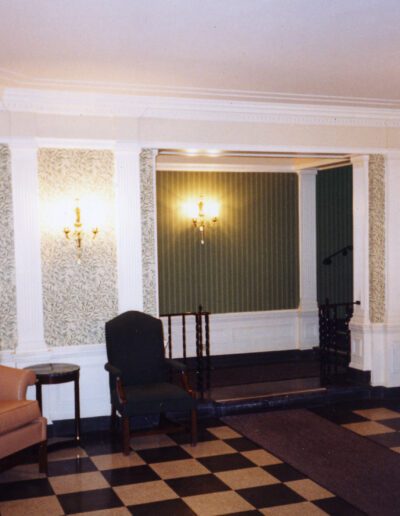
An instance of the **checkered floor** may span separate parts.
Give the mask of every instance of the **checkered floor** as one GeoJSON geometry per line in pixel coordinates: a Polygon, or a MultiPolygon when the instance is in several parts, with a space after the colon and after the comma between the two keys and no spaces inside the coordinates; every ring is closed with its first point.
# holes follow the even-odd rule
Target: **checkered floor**
{"type": "Polygon", "coordinates": [[[133,452],[127,458],[119,452],[119,444],[111,439],[108,433],[94,435],[86,439],[83,448],[67,448],[49,454],[49,476],[39,474],[36,464],[21,465],[0,474],[0,516],[39,515],[48,516],[70,514],[86,514],[107,516],[138,515],[180,516],[187,515],[257,514],[296,515],[339,514],[354,515],[362,514],[347,503],[219,421],[207,421],[200,428],[198,446],[192,447],[189,443],[189,435],[185,433],[140,437],[132,441],[133,452]]]}
{"type": "Polygon", "coordinates": [[[400,409],[398,403],[386,403],[387,406],[380,406],[376,403],[377,406],[371,407],[371,402],[361,402],[357,404],[345,404],[315,409],[314,412],[345,428],[374,441],[379,444],[395,452],[400,453],[400,409]]]}

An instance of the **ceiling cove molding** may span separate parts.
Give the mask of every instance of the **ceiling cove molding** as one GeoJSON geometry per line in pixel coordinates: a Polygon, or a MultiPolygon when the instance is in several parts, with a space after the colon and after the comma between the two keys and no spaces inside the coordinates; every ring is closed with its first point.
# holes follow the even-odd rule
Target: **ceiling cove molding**
{"type": "Polygon", "coordinates": [[[141,118],[155,118],[192,120],[287,124],[377,127],[400,127],[400,109],[396,108],[318,105],[283,103],[272,103],[229,100],[191,99],[185,98],[119,95],[38,90],[16,89],[5,89],[1,98],[5,110],[11,112],[27,112],[43,114],[126,117],[141,118]]]}
{"type": "Polygon", "coordinates": [[[288,166],[265,165],[252,165],[216,164],[185,163],[176,163],[173,162],[169,163],[157,163],[157,171],[189,172],[230,172],[235,173],[246,172],[269,173],[294,173],[298,171],[294,166],[286,165],[288,166]]]}
{"type": "Polygon", "coordinates": [[[177,86],[92,81],[62,80],[30,76],[10,69],[0,68],[0,85],[9,89],[21,89],[35,91],[41,90],[54,91],[83,92],[97,92],[108,95],[170,97],[192,99],[220,99],[230,101],[244,101],[268,103],[277,103],[275,102],[316,105],[352,106],[373,107],[400,108],[400,100],[376,98],[333,95],[289,93],[240,89],[208,88],[177,86]]]}

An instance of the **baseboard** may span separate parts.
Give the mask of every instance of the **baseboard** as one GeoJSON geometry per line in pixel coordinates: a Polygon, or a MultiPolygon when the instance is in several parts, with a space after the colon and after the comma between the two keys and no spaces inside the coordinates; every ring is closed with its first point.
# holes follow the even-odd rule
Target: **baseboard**
{"type": "Polygon", "coordinates": [[[371,390],[371,397],[374,399],[385,399],[389,400],[394,399],[399,399],[400,397],[400,387],[393,387],[391,388],[379,386],[380,387],[372,387],[371,390]]]}
{"type": "Polygon", "coordinates": [[[349,367],[347,373],[347,380],[351,383],[358,385],[367,386],[369,386],[371,381],[371,372],[369,371],[364,371],[349,367]]]}
{"type": "MultiPolygon", "coordinates": [[[[81,418],[81,434],[85,434],[93,432],[106,431],[110,431],[111,421],[110,416],[99,416],[97,417],[81,418]]],[[[75,429],[75,419],[66,419],[64,420],[60,420],[54,421],[52,425],[48,425],[48,437],[60,437],[73,436],[75,429]]],[[[154,426],[158,423],[158,416],[143,416],[141,417],[136,417],[134,422],[133,427],[137,429],[145,429],[154,426]]]]}

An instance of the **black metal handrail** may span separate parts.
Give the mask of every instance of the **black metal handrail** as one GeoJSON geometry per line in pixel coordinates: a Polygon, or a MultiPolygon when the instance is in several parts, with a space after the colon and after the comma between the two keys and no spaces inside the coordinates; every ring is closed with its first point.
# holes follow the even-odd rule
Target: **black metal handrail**
{"type": "Polygon", "coordinates": [[[335,252],[328,256],[322,261],[323,265],[331,265],[332,261],[332,257],[333,258],[339,255],[346,256],[347,256],[350,251],[351,253],[353,249],[353,245],[348,245],[344,247],[335,252]]]}
{"type": "Polygon", "coordinates": [[[360,301],[336,303],[330,303],[327,298],[324,304],[319,305],[319,323],[321,378],[324,381],[329,381],[338,375],[340,363],[347,370],[351,357],[351,334],[349,324],[353,314],[354,309],[354,305],[360,305],[360,301]]]}
{"type": "Polygon", "coordinates": [[[210,312],[203,311],[201,304],[197,312],[186,312],[162,314],[159,316],[167,318],[168,337],[167,342],[168,357],[172,358],[173,345],[172,332],[173,319],[181,318],[182,328],[182,357],[185,364],[187,363],[187,318],[194,317],[195,327],[196,366],[196,375],[197,391],[203,399],[205,390],[210,390],[210,372],[211,368],[210,349],[210,331],[209,326],[210,316],[210,312]]]}

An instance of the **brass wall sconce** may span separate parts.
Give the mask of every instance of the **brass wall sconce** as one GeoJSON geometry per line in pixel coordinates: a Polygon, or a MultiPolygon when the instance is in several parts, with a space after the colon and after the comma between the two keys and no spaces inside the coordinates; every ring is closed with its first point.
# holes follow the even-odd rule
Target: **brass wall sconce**
{"type": "MultiPolygon", "coordinates": [[[[83,229],[83,225],[81,221],[81,210],[79,204],[79,199],[76,199],[75,216],[74,229],[73,231],[67,227],[64,228],[64,234],[68,240],[74,240],[76,245],[77,251],[77,260],[80,264],[82,253],[82,248],[83,240],[85,233],[83,229]]],[[[93,240],[98,235],[99,229],[96,227],[91,230],[93,240]]]]}
{"type": "Polygon", "coordinates": [[[199,230],[200,234],[200,241],[203,246],[205,242],[205,231],[207,226],[213,225],[218,221],[219,209],[219,203],[211,200],[204,200],[203,196],[196,202],[188,201],[185,205],[185,210],[191,217],[193,226],[199,230]]]}

